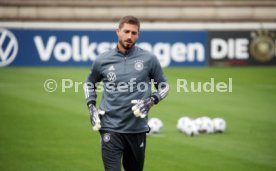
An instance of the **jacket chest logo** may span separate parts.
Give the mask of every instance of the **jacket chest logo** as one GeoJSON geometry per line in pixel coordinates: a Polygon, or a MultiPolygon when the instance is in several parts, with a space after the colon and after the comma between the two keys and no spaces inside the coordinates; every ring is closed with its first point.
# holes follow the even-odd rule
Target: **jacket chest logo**
{"type": "Polygon", "coordinates": [[[113,65],[111,65],[108,69],[108,71],[114,71],[115,69],[113,65]]]}
{"type": "Polygon", "coordinates": [[[143,70],[144,66],[143,62],[145,61],[141,60],[136,60],[134,66],[134,68],[138,71],[139,71],[143,70]]]}
{"type": "Polygon", "coordinates": [[[116,74],[113,72],[109,72],[107,75],[107,77],[108,81],[112,82],[116,81],[116,74]]]}

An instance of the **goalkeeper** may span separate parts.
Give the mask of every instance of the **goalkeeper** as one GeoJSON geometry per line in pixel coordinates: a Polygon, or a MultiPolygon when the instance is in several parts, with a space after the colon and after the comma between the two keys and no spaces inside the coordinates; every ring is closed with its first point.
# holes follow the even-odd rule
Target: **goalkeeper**
{"type": "Polygon", "coordinates": [[[169,87],[159,62],[155,56],[147,51],[135,46],[137,40],[140,32],[140,22],[136,17],[130,16],[125,16],[120,21],[119,26],[116,30],[118,41],[117,47],[102,54],[94,61],[93,66],[86,82],[85,90],[86,100],[90,114],[90,119],[93,129],[100,132],[101,136],[101,144],[102,158],[104,165],[105,171],[121,171],[121,161],[125,171],[142,171],[144,166],[146,142],[146,134],[149,130],[147,123],[147,116],[149,111],[152,106],[157,104],[168,95],[169,87]],[[104,90],[101,102],[98,109],[96,106],[96,87],[102,80],[104,90]],[[157,91],[152,93],[151,89],[151,84],[152,80],[157,91]]]}

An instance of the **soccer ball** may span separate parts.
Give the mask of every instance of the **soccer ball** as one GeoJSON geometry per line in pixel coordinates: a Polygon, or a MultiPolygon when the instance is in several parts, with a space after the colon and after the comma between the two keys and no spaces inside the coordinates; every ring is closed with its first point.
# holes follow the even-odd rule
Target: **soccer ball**
{"type": "Polygon", "coordinates": [[[200,117],[202,118],[198,118],[200,119],[200,123],[199,132],[203,133],[207,133],[209,134],[214,132],[214,128],[213,121],[208,117],[200,117]]]}
{"type": "Polygon", "coordinates": [[[193,136],[198,134],[198,128],[192,119],[188,117],[182,117],[178,120],[177,125],[177,129],[181,132],[189,136],[193,136]]]}
{"type": "Polygon", "coordinates": [[[148,124],[151,130],[150,130],[149,134],[155,134],[160,133],[161,129],[163,126],[163,124],[161,120],[157,118],[151,118],[150,120],[149,118],[148,124]]]}
{"type": "Polygon", "coordinates": [[[180,132],[183,126],[184,125],[192,120],[190,119],[192,118],[186,117],[180,117],[182,118],[178,119],[177,126],[176,126],[179,131],[180,129],[180,132]]]}
{"type": "Polygon", "coordinates": [[[215,118],[213,119],[214,131],[220,133],[225,132],[226,127],[226,123],[224,119],[220,118],[215,118]]]}
{"type": "Polygon", "coordinates": [[[194,120],[194,123],[197,127],[199,132],[201,132],[202,118],[198,118],[194,120]]]}

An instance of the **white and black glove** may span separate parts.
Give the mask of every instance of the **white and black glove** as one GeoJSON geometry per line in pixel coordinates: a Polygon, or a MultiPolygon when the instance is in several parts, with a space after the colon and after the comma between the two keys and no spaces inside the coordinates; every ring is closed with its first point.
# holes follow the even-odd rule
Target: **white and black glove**
{"type": "Polygon", "coordinates": [[[90,120],[92,127],[92,128],[94,131],[98,131],[101,127],[101,121],[99,115],[104,115],[105,113],[105,111],[103,111],[99,109],[98,109],[92,104],[89,105],[90,120]]]}
{"type": "Polygon", "coordinates": [[[134,114],[136,117],[145,118],[147,115],[150,109],[154,103],[154,99],[152,98],[148,98],[144,100],[140,99],[136,100],[132,100],[131,102],[133,105],[132,110],[134,114]]]}

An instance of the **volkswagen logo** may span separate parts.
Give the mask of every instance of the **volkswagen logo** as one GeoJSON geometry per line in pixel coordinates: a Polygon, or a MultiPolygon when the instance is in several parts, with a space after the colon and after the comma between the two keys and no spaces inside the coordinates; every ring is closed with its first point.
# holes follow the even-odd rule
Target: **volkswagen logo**
{"type": "Polygon", "coordinates": [[[9,30],[3,29],[0,28],[0,67],[6,66],[13,62],[17,54],[18,50],[18,43],[16,38],[13,33],[12,34],[9,30]]]}
{"type": "Polygon", "coordinates": [[[107,77],[108,81],[113,82],[116,80],[116,74],[113,72],[109,72],[107,75],[107,77]]]}

